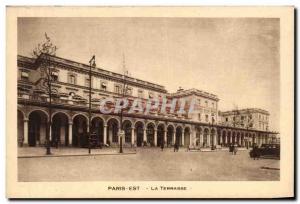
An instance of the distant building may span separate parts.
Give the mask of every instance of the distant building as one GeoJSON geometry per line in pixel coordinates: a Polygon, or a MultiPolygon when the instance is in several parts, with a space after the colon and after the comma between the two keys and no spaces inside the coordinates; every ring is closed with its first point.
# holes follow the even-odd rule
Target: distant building
{"type": "MultiPolygon", "coordinates": [[[[194,114],[179,114],[168,112],[164,114],[156,112],[151,112],[147,115],[135,113],[129,114],[125,110],[123,124],[120,124],[120,117],[116,114],[104,114],[99,111],[99,100],[109,97],[120,98],[122,93],[124,76],[101,68],[93,68],[92,73],[92,123],[90,128],[88,121],[89,65],[54,56],[49,56],[55,92],[53,91],[51,137],[52,141],[58,141],[59,146],[69,146],[80,147],[85,145],[88,131],[95,133],[99,143],[116,146],[120,143],[118,135],[121,125],[125,131],[124,146],[142,146],[146,144],[150,146],[159,146],[163,141],[168,147],[176,143],[182,146],[188,146],[209,147],[218,145],[225,146],[231,143],[236,143],[241,146],[248,146],[254,143],[260,144],[268,142],[275,133],[269,131],[269,112],[258,109],[249,109],[241,110],[235,115],[234,111],[224,112],[219,113],[218,106],[219,99],[216,95],[196,89],[180,90],[174,93],[168,93],[164,86],[135,78],[131,77],[125,77],[129,88],[126,96],[132,99],[139,98],[145,103],[147,99],[155,97],[161,98],[166,97],[169,102],[173,99],[192,99],[196,101],[194,114]],[[246,121],[252,121],[251,126],[246,121]]],[[[46,125],[50,115],[47,108],[49,99],[44,87],[44,82],[41,69],[41,64],[46,57],[42,55],[35,59],[19,55],[17,60],[18,70],[18,140],[20,145],[27,146],[41,146],[45,144],[46,134],[46,125]]]]}
{"type": "Polygon", "coordinates": [[[259,130],[264,131],[268,131],[269,129],[269,112],[261,109],[254,108],[251,108],[247,109],[235,110],[223,112],[219,112],[220,118],[220,122],[222,125],[229,126],[245,128],[259,130]]]}

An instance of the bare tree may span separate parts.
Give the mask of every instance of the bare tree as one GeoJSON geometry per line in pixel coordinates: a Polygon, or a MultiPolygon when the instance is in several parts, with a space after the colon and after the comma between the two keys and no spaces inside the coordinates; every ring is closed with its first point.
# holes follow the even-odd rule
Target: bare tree
{"type": "Polygon", "coordinates": [[[40,63],[41,79],[40,87],[47,95],[49,100],[48,101],[48,110],[49,118],[47,122],[46,135],[46,153],[47,155],[51,154],[50,146],[51,146],[51,136],[52,114],[52,96],[58,94],[58,90],[53,87],[54,75],[53,70],[54,72],[54,68],[55,67],[51,66],[51,56],[55,56],[57,48],[51,41],[50,37],[45,33],[45,41],[41,43],[39,43],[37,47],[33,50],[33,56],[37,58],[37,62],[40,63]]]}

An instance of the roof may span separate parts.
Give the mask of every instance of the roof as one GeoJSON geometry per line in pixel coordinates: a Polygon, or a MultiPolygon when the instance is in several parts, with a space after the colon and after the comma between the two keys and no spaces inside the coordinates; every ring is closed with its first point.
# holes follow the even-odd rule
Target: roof
{"type": "Polygon", "coordinates": [[[220,111],[219,114],[222,115],[229,115],[236,114],[238,111],[240,114],[253,113],[260,113],[268,115],[270,115],[268,111],[263,109],[257,108],[247,108],[245,109],[234,110],[226,111],[220,111]]]}
{"type": "Polygon", "coordinates": [[[209,93],[205,91],[200,90],[193,88],[191,89],[187,89],[185,90],[181,89],[174,93],[171,93],[170,96],[173,97],[179,97],[193,95],[201,96],[207,98],[214,100],[219,101],[219,97],[218,99],[217,95],[209,93]]]}

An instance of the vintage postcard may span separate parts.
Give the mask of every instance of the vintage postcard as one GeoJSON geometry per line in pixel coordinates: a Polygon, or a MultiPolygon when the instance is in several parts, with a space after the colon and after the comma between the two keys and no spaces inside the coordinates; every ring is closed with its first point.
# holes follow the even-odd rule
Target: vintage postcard
{"type": "Polygon", "coordinates": [[[7,7],[7,162],[7,198],[282,198],[294,197],[294,7],[281,7],[28,7],[7,7]]]}

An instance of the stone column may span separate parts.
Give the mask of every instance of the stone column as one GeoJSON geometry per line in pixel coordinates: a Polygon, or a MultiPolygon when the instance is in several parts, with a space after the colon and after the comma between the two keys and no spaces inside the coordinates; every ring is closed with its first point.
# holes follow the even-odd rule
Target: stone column
{"type": "Polygon", "coordinates": [[[71,146],[72,146],[72,134],[73,136],[72,129],[73,131],[72,127],[73,123],[71,122],[67,123],[69,124],[68,137],[68,143],[69,141],[68,145],[71,146]]]}
{"type": "Polygon", "coordinates": [[[164,142],[166,146],[167,144],[167,130],[165,130],[164,133],[164,142]]]}
{"type": "Polygon", "coordinates": [[[184,130],[181,135],[182,145],[183,147],[185,143],[185,141],[184,143],[185,135],[184,130]]]}
{"type": "Polygon", "coordinates": [[[239,144],[241,147],[242,143],[241,138],[242,140],[241,134],[239,137],[239,144]]]}
{"type": "Polygon", "coordinates": [[[175,144],[176,136],[176,130],[174,130],[173,135],[173,146],[175,144]]]}
{"type": "Polygon", "coordinates": [[[195,146],[194,142],[196,138],[196,131],[194,128],[190,134],[190,146],[195,146]]]}
{"type": "Polygon", "coordinates": [[[103,144],[106,145],[107,143],[107,125],[104,125],[103,128],[103,144]]]}
{"type": "Polygon", "coordinates": [[[24,119],[24,135],[23,133],[24,136],[23,145],[26,145],[24,146],[28,145],[28,119],[24,119]]]}
{"type": "Polygon", "coordinates": [[[131,145],[134,146],[135,142],[135,128],[132,128],[131,131],[131,145]]]}
{"type": "Polygon", "coordinates": [[[214,134],[213,138],[214,137],[213,141],[214,139],[213,144],[215,147],[217,144],[217,134],[218,133],[214,134]]]}
{"type": "Polygon", "coordinates": [[[143,140],[144,141],[142,142],[147,141],[147,135],[146,128],[144,128],[143,140]]]}
{"type": "Polygon", "coordinates": [[[220,140],[220,145],[223,145],[223,142],[222,133],[221,131],[220,140]]]}
{"type": "Polygon", "coordinates": [[[157,128],[154,128],[154,145],[156,148],[157,144],[157,128]]]}
{"type": "Polygon", "coordinates": [[[225,135],[225,144],[228,144],[228,137],[227,139],[228,135],[225,135]]]}
{"type": "Polygon", "coordinates": [[[207,146],[211,146],[211,142],[210,139],[211,135],[210,132],[207,136],[207,146]]]}
{"type": "Polygon", "coordinates": [[[203,133],[200,133],[200,147],[203,147],[203,133]]]}

